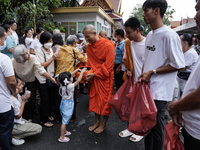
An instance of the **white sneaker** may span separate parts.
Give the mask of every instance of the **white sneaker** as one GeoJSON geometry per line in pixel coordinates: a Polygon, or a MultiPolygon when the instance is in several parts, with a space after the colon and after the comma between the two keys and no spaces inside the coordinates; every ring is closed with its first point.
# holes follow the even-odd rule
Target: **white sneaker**
{"type": "Polygon", "coordinates": [[[15,145],[21,145],[25,143],[25,140],[23,139],[18,139],[12,138],[12,144],[15,145]]]}

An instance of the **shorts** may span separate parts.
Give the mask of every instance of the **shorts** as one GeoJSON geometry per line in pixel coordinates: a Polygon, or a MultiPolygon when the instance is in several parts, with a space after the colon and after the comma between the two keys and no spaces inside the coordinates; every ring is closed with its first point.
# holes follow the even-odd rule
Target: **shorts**
{"type": "Polygon", "coordinates": [[[74,100],[72,99],[68,100],[62,99],[61,102],[60,107],[60,111],[62,118],[62,124],[66,124],[64,125],[68,124],[72,116],[74,108],[74,100]]]}

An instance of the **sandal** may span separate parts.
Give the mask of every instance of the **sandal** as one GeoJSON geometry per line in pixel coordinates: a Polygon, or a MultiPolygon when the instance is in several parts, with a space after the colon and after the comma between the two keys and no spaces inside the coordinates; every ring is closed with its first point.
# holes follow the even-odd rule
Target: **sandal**
{"type": "Polygon", "coordinates": [[[119,136],[123,138],[123,137],[127,137],[132,135],[134,134],[127,129],[124,130],[119,133],[119,136]],[[124,134],[121,136],[120,133],[124,134]]]}
{"type": "Polygon", "coordinates": [[[67,136],[71,135],[71,132],[67,131],[66,132],[64,135],[67,136]]]}
{"type": "Polygon", "coordinates": [[[59,138],[58,141],[62,143],[65,142],[69,142],[70,139],[68,137],[64,137],[64,139],[59,138]]]}
{"type": "Polygon", "coordinates": [[[54,117],[50,116],[48,117],[49,121],[52,121],[50,122],[54,121],[54,117]]]}
{"type": "Polygon", "coordinates": [[[140,135],[133,134],[129,139],[130,141],[135,142],[140,142],[138,141],[142,140],[143,136],[138,136],[140,135]],[[132,138],[135,138],[135,140],[130,139],[132,138]]]}
{"type": "Polygon", "coordinates": [[[54,126],[51,122],[41,123],[43,122],[40,123],[43,127],[50,128],[54,126]],[[49,124],[50,125],[45,125],[45,124],[49,124]]]}

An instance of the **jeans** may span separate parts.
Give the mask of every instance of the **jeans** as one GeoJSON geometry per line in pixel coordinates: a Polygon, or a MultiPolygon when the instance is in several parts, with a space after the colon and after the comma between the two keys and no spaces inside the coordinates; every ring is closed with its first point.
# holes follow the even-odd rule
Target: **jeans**
{"type": "Polygon", "coordinates": [[[167,101],[162,101],[154,100],[155,103],[157,108],[157,121],[156,125],[152,128],[151,132],[145,137],[145,150],[163,150],[164,146],[164,120],[165,112],[167,101]]]}
{"type": "Polygon", "coordinates": [[[125,71],[120,71],[120,73],[118,74],[115,73],[116,70],[120,64],[115,64],[114,69],[114,76],[116,88],[116,91],[119,89],[124,82],[124,80],[122,79],[124,72],[125,71]]]}

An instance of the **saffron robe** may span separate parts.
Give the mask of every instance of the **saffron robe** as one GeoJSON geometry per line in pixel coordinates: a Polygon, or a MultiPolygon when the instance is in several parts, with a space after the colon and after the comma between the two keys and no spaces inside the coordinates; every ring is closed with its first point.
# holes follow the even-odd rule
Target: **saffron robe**
{"type": "Polygon", "coordinates": [[[87,45],[87,51],[86,49],[88,59],[86,65],[88,67],[92,68],[93,72],[95,76],[89,82],[88,90],[89,98],[89,110],[90,112],[94,112],[99,115],[105,116],[109,116],[112,112],[112,107],[107,104],[110,99],[112,98],[113,94],[113,87],[114,71],[113,71],[115,56],[114,49],[114,45],[109,41],[104,39],[99,36],[99,40],[97,42],[90,44],[87,45]]]}

